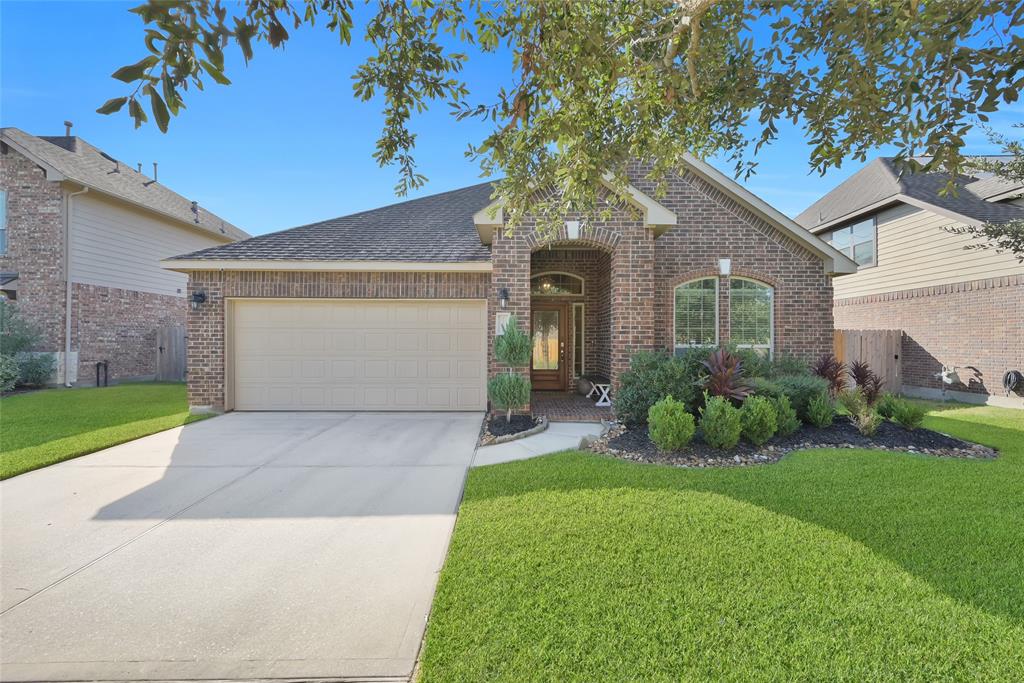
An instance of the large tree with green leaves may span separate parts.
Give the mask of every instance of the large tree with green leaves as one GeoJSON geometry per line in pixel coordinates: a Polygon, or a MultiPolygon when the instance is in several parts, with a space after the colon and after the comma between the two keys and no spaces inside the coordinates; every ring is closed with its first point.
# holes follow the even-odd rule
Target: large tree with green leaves
{"type": "Polygon", "coordinates": [[[186,94],[211,82],[228,85],[224,53],[236,49],[249,61],[258,42],[281,48],[300,26],[322,25],[348,46],[357,32],[375,49],[354,73],[354,94],[363,101],[379,96],[383,104],[382,129],[374,157],[381,164],[398,166],[400,195],[425,182],[414,162],[413,115],[432,105],[450,106],[455,117],[491,121],[492,132],[467,150],[485,172],[505,175],[496,188],[512,227],[529,210],[554,219],[572,210],[589,216],[599,209],[599,183],[606,172],[622,190],[630,160],[643,159],[655,180],[680,167],[686,151],[701,156],[725,153],[740,176],[754,171],[756,151],[776,138],[780,121],[802,124],[812,142],[809,166],[822,173],[848,158],[863,159],[876,146],[895,143],[910,170],[961,170],[965,134],[1002,104],[1015,102],[1024,83],[1024,6],[1017,0],[523,0],[500,3],[481,0],[381,0],[356,9],[356,0],[247,0],[235,6],[216,0],[152,0],[132,10],[144,20],[146,57],[113,73],[132,88],[99,108],[102,114],[126,109],[139,127],[151,116],[162,131],[183,110],[186,94]],[[487,91],[471,93],[459,72],[473,55],[506,50],[511,56],[510,78],[487,91]],[[538,201],[537,187],[555,188],[538,201]],[[910,159],[927,154],[927,164],[910,159]]]}
{"type": "MultiPolygon", "coordinates": [[[[974,239],[963,247],[968,250],[993,250],[999,253],[1010,253],[1017,257],[1019,263],[1024,263],[1024,218],[1001,222],[990,222],[961,226],[951,226],[946,229],[951,233],[969,235],[974,239]]],[[[1015,186],[1024,185],[1024,141],[1007,136],[990,129],[987,132],[990,142],[999,146],[1003,153],[1002,157],[984,157],[969,159],[967,165],[970,170],[991,173],[1015,186]]],[[[1024,123],[1017,123],[1015,127],[1024,129],[1024,123]]]]}

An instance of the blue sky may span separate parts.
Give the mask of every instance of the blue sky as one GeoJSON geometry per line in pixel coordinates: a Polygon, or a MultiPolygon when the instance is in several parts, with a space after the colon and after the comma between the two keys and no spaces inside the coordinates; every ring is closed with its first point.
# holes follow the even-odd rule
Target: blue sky
{"type": "MultiPolygon", "coordinates": [[[[74,133],[128,164],[143,162],[145,173],[158,160],[160,181],[255,235],[399,201],[392,190],[398,176],[393,168],[380,169],[371,157],[380,126],[379,104],[354,99],[349,78],[368,51],[357,39],[346,49],[325,28],[301,28],[282,52],[261,46],[247,69],[238,57],[227,62],[232,86],[209,85],[204,93],[191,92],[184,114],[174,119],[166,136],[150,124],[136,131],[127,115],[102,116],[93,111],[108,98],[125,94],[125,86],[109,77],[111,72],[144,56],[141,19],[126,10],[139,2],[57,2],[0,0],[0,123],[40,135],[63,135],[63,120],[74,121],[74,133]]],[[[862,166],[853,160],[823,177],[808,172],[806,140],[798,128],[782,127],[779,141],[758,156],[759,172],[744,184],[787,215],[794,215],[862,166]]],[[[414,121],[419,168],[431,181],[411,196],[431,194],[479,182],[479,168],[463,156],[468,142],[481,140],[487,129],[477,122],[454,122],[443,103],[414,121]]],[[[507,56],[499,55],[471,62],[464,74],[472,89],[482,97],[493,91],[508,69],[507,56]]],[[[1004,129],[1022,110],[1000,112],[992,122],[1004,129]]],[[[976,134],[969,151],[977,154],[995,152],[976,134]]],[[[730,175],[728,164],[715,164],[730,175]]]]}

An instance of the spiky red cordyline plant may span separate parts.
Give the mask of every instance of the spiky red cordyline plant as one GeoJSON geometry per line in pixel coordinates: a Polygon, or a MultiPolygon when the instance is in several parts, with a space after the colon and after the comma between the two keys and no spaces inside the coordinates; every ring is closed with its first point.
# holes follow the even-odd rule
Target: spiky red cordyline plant
{"type": "Polygon", "coordinates": [[[826,353],[819,357],[811,366],[812,373],[826,380],[829,384],[829,391],[832,396],[836,396],[845,389],[845,382],[846,366],[831,353],[826,353]]]}
{"type": "Polygon", "coordinates": [[[745,379],[742,363],[738,357],[723,349],[712,352],[702,364],[708,373],[704,381],[704,387],[709,394],[726,398],[736,403],[741,403],[752,391],[745,379]]]}
{"type": "Polygon", "coordinates": [[[860,388],[869,406],[873,406],[880,397],[884,386],[884,380],[875,373],[867,362],[863,361],[855,361],[850,365],[849,374],[856,386],[860,388]]]}

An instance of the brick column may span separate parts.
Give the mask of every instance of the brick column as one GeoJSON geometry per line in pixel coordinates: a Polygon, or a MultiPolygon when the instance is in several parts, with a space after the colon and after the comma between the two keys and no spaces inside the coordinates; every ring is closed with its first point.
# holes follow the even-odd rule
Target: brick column
{"type": "MultiPolygon", "coordinates": [[[[515,315],[520,329],[528,334],[530,327],[530,280],[531,258],[530,249],[523,234],[523,228],[519,228],[511,237],[505,236],[501,230],[496,230],[492,244],[492,268],[490,288],[488,295],[488,376],[493,377],[499,373],[506,371],[507,367],[499,363],[494,355],[495,322],[497,313],[506,312],[515,315]],[[509,302],[507,308],[501,308],[498,295],[501,288],[507,288],[509,296],[509,302]]],[[[529,367],[522,369],[521,373],[529,379],[529,367]]]]}
{"type": "Polygon", "coordinates": [[[653,232],[641,224],[636,224],[626,228],[621,239],[613,252],[611,260],[611,378],[613,383],[617,384],[619,376],[628,369],[631,355],[636,351],[655,349],[655,306],[654,239],[653,232]]]}
{"type": "Polygon", "coordinates": [[[189,302],[193,292],[204,291],[208,299],[195,310],[189,305],[187,316],[187,373],[188,399],[190,408],[198,408],[222,411],[225,407],[225,322],[224,273],[212,272],[191,272],[187,292],[189,302]]]}

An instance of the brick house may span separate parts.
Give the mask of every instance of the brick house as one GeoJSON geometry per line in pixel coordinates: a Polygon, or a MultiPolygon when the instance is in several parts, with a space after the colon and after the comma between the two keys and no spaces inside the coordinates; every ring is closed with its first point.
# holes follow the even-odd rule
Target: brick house
{"type": "Polygon", "coordinates": [[[160,259],[185,251],[218,245],[248,237],[245,232],[74,135],[37,137],[13,127],[0,130],[0,290],[42,334],[38,351],[55,353],[58,361],[54,383],[94,384],[96,362],[107,361],[109,380],[152,379],[157,371],[156,329],[162,326],[185,325],[187,277],[161,268],[160,259]]]}
{"type": "Polygon", "coordinates": [[[167,260],[164,267],[188,274],[190,291],[205,296],[205,303],[188,313],[189,399],[195,409],[256,409],[483,410],[486,406],[485,380],[501,370],[492,353],[495,333],[513,314],[534,339],[530,374],[535,390],[567,391],[579,375],[596,374],[617,380],[635,351],[729,341],[775,353],[790,353],[809,359],[832,349],[832,275],[855,272],[855,263],[706,164],[690,158],[686,172],[671,177],[666,194],[658,198],[642,167],[631,169],[629,195],[612,201],[609,220],[586,225],[569,220],[558,237],[543,237],[530,225],[521,225],[509,236],[487,183],[195,252],[167,260]]]}
{"type": "Polygon", "coordinates": [[[987,173],[961,177],[957,194],[939,195],[949,179],[945,174],[900,174],[890,158],[876,159],[805,210],[795,221],[854,258],[858,264],[858,272],[835,281],[834,319],[839,329],[902,329],[901,357],[903,393],[930,398],[947,397],[970,402],[980,402],[1024,408],[1022,393],[1005,391],[1002,380],[1007,371],[1024,371],[1024,266],[1013,254],[964,247],[977,243],[968,236],[950,233],[946,227],[1024,219],[1024,183],[1011,183],[987,173]],[[943,384],[942,369],[956,371],[953,384],[943,384]]]}

